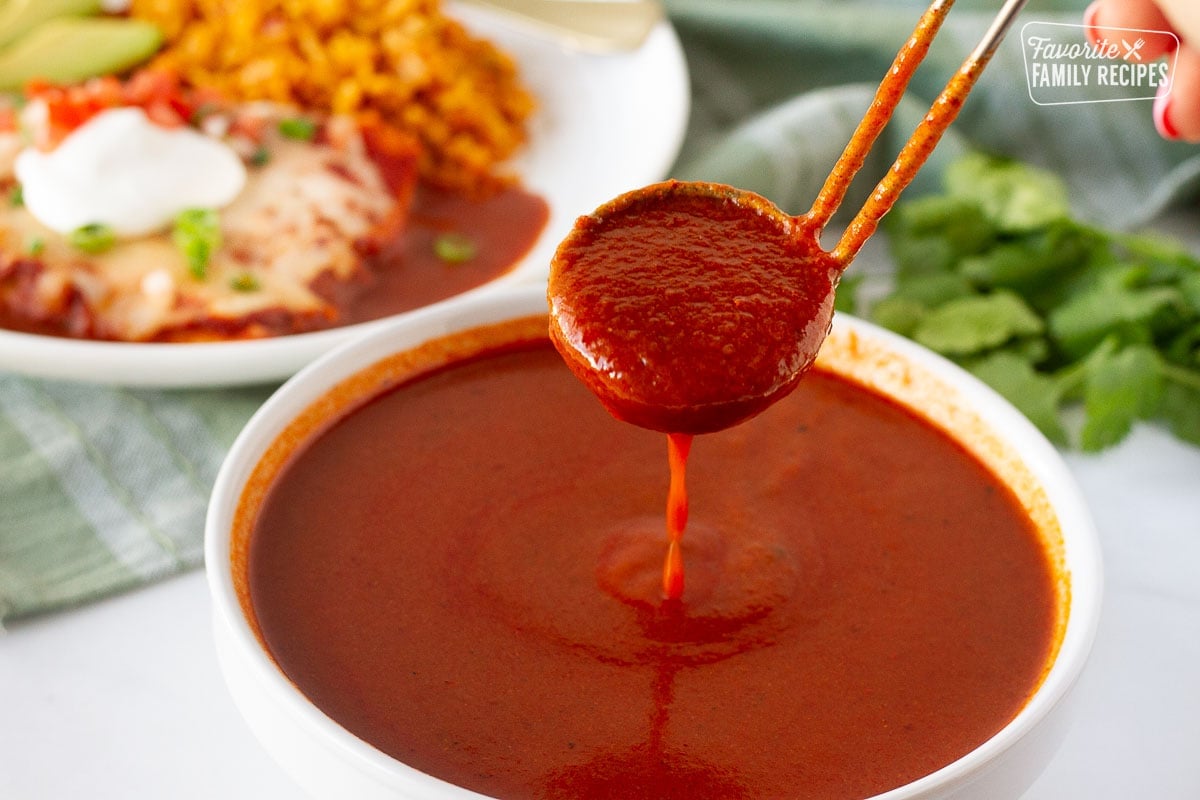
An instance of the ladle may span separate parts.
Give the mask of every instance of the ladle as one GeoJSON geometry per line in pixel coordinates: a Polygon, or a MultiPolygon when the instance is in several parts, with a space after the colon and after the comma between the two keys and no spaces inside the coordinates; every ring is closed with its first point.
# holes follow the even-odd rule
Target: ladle
{"type": "Polygon", "coordinates": [[[551,337],[568,364],[618,419],[668,433],[694,434],[723,429],[754,415],[790,391],[814,359],[829,329],[838,279],[923,164],[958,111],[1026,0],[1007,0],[982,39],[948,83],[832,250],[823,250],[818,239],[890,117],[954,1],[933,0],[884,77],[869,108],[808,212],[793,218],[757,194],[720,184],[670,181],[623,194],[578,220],[553,257],[548,288],[551,337]]]}

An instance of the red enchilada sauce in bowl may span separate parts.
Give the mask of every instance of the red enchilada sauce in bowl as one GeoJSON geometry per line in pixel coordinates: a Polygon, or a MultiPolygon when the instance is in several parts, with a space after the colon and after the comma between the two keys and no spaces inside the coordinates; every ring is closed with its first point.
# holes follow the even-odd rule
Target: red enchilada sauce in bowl
{"type": "Polygon", "coordinates": [[[1012,720],[1039,686],[1058,647],[1065,600],[1048,545],[1010,488],[955,440],[904,407],[818,364],[792,393],[741,426],[696,439],[689,463],[688,592],[679,600],[662,599],[662,498],[667,486],[660,434],[613,421],[546,342],[544,318],[500,325],[447,340],[459,352],[330,421],[315,422],[286,450],[253,522],[244,568],[253,625],[278,666],[313,703],[354,735],[410,766],[460,786],[501,798],[862,798],[905,784],[967,754],[1012,720]]]}
{"type": "Polygon", "coordinates": [[[580,221],[555,258],[550,280],[551,346],[545,317],[511,321],[429,342],[350,378],[294,421],[260,462],[235,521],[233,572],[249,623],[279,668],[310,701],[346,730],[405,765],[477,793],[500,798],[637,798],[853,800],[906,786],[976,751],[1017,717],[1042,685],[1063,642],[1068,596],[1049,509],[1026,507],[1031,489],[1011,475],[1016,491],[989,468],[1006,448],[970,447],[869,385],[863,373],[814,361],[829,327],[837,277],[935,143],[986,61],[976,58],[956,77],[836,249],[822,251],[819,234],[949,5],[933,3],[878,98],[808,216],[789,218],[755,195],[711,184],[665,183],[621,197],[580,221]],[[671,544],[664,569],[660,541],[664,489],[671,544]],[[686,594],[678,542],[686,525],[689,551],[686,594]],[[656,430],[668,433],[668,479],[656,430]],[[613,422],[588,389],[619,417],[641,427],[613,422]]]}

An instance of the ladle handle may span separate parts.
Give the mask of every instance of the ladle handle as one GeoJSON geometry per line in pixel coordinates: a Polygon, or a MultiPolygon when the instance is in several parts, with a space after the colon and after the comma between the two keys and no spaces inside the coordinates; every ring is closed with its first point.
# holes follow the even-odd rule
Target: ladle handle
{"type": "Polygon", "coordinates": [[[832,253],[834,261],[844,267],[849,264],[878,226],[879,221],[891,208],[900,194],[913,180],[950,124],[955,120],[965,100],[1018,14],[1026,4],[1027,0],[1007,0],[978,44],[936,99],[928,112],[901,150],[888,173],[876,186],[873,193],[848,226],[832,253]]]}
{"type": "Polygon", "coordinates": [[[933,0],[920,19],[906,43],[902,46],[876,90],[870,106],[860,121],[805,217],[818,229],[823,229],[841,204],[855,176],[862,167],[875,142],[886,126],[914,74],[926,55],[936,35],[953,5],[954,0],[933,0]]]}
{"type": "Polygon", "coordinates": [[[988,62],[1014,22],[1017,15],[1026,4],[1028,0],[1007,0],[974,50],[968,58],[967,63],[975,61],[980,63],[980,71],[988,62]]]}

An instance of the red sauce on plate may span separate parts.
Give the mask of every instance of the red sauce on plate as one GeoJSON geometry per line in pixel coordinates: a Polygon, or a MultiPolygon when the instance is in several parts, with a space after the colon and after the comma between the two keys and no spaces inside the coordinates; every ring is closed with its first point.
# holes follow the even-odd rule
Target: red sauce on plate
{"type": "Polygon", "coordinates": [[[508,187],[484,198],[469,198],[457,193],[423,187],[418,190],[406,229],[402,236],[373,263],[374,283],[349,299],[344,320],[345,324],[379,318],[428,305],[482,285],[508,272],[533,247],[548,220],[548,207],[542,198],[518,187],[508,187]],[[437,257],[434,244],[438,237],[447,234],[462,235],[473,244],[474,256],[460,263],[447,263],[437,257]]]}
{"type": "Polygon", "coordinates": [[[416,768],[479,792],[502,798],[803,798],[850,800],[902,785],[961,757],[1012,719],[1039,684],[1056,642],[1056,576],[1037,531],[1008,489],[953,440],[893,402],[816,367],[789,396],[741,426],[696,439],[689,458],[688,585],[681,600],[662,598],[662,498],[668,489],[661,434],[614,422],[544,341],[489,350],[385,392],[320,429],[281,467],[253,524],[246,567],[252,614],[271,655],[305,695],[353,734],[416,768]]]}

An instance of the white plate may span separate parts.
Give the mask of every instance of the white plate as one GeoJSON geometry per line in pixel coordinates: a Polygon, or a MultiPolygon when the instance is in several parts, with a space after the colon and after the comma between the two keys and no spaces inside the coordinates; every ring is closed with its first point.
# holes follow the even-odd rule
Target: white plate
{"type": "MultiPolygon", "coordinates": [[[[510,273],[464,294],[487,292],[497,285],[545,280],[551,253],[579,214],[588,212],[612,196],[662,178],[677,156],[687,123],[689,94],[686,66],[678,39],[668,22],[661,22],[637,52],[612,55],[582,55],[504,24],[498,17],[473,9],[458,11],[472,29],[496,42],[517,59],[524,78],[539,99],[539,109],[530,129],[530,143],[515,165],[526,187],[545,198],[551,210],[546,228],[532,250],[510,273]]],[[[113,343],[39,336],[0,330],[0,368],[35,376],[142,386],[171,387],[236,385],[280,381],[332,347],[379,324],[370,322],[328,330],[261,340],[187,344],[113,343]]]]}

